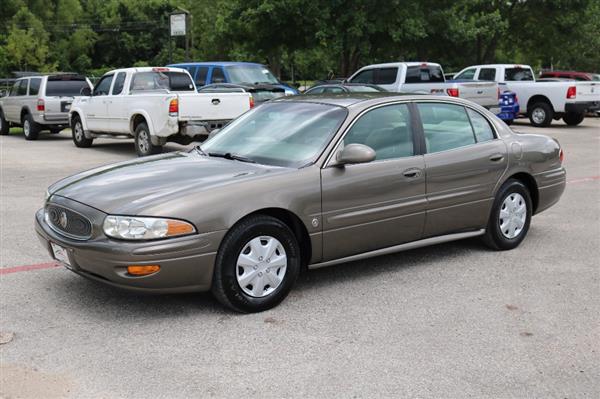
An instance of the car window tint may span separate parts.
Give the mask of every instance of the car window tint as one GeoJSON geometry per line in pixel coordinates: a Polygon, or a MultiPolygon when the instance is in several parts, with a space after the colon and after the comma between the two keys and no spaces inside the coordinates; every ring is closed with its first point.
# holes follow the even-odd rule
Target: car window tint
{"type": "Polygon", "coordinates": [[[479,73],[478,80],[486,80],[493,81],[495,80],[496,70],[493,68],[482,68],[479,73]]]}
{"type": "Polygon", "coordinates": [[[212,74],[212,83],[221,83],[225,82],[225,78],[224,73],[222,68],[214,68],[212,74]]]}
{"type": "Polygon", "coordinates": [[[41,83],[41,78],[32,78],[31,80],[30,78],[29,91],[29,95],[36,96],[34,95],[38,95],[41,83]]]}
{"type": "Polygon", "coordinates": [[[93,95],[95,96],[108,95],[109,91],[114,75],[107,75],[109,76],[104,76],[98,83],[95,87],[93,91],[93,95]]]}
{"type": "Polygon", "coordinates": [[[474,79],[476,68],[471,68],[466,70],[460,74],[454,77],[454,79],[459,80],[470,80],[474,79]]]}
{"type": "Polygon", "coordinates": [[[475,138],[472,127],[464,107],[450,104],[434,103],[419,103],[418,107],[423,127],[426,143],[427,153],[439,152],[470,145],[475,143],[475,138]]]}
{"type": "Polygon", "coordinates": [[[482,115],[477,112],[470,109],[466,109],[470,118],[472,126],[476,136],[477,142],[489,141],[494,139],[494,134],[492,129],[489,123],[482,115]]]}
{"type": "Polygon", "coordinates": [[[398,71],[398,68],[380,68],[375,71],[375,78],[373,84],[391,84],[395,83],[398,71]]]}
{"type": "Polygon", "coordinates": [[[342,88],[338,87],[326,87],[323,91],[323,93],[343,93],[344,91],[342,88]]]}
{"type": "Polygon", "coordinates": [[[195,82],[197,87],[206,85],[206,80],[209,68],[205,66],[201,66],[200,68],[199,66],[195,76],[195,82]]]}
{"type": "Polygon", "coordinates": [[[396,104],[377,108],[362,115],[354,124],[344,138],[343,143],[345,145],[356,143],[366,145],[372,148],[376,153],[376,160],[391,159],[410,156],[414,154],[412,135],[409,110],[407,104],[396,104]]]}
{"type": "Polygon", "coordinates": [[[505,81],[533,81],[534,79],[531,70],[527,68],[520,68],[514,67],[516,68],[505,68],[505,81]]]}
{"type": "Polygon", "coordinates": [[[352,78],[351,82],[356,83],[373,83],[373,79],[374,71],[373,69],[368,69],[361,72],[360,72],[353,78],[352,78]]]}
{"type": "Polygon", "coordinates": [[[28,80],[26,79],[22,80],[21,80],[17,89],[17,96],[25,96],[27,93],[28,80]]]}
{"type": "Polygon", "coordinates": [[[63,96],[71,97],[80,95],[81,91],[84,87],[88,87],[87,81],[82,77],[74,77],[66,75],[61,76],[49,76],[46,83],[45,94],[47,96],[54,96],[58,97],[63,96]]]}
{"type": "Polygon", "coordinates": [[[115,95],[121,94],[123,90],[126,76],[126,72],[119,72],[116,76],[114,85],[112,90],[112,94],[115,95]]]}
{"type": "Polygon", "coordinates": [[[443,75],[443,72],[440,66],[426,64],[422,65],[408,66],[406,74],[405,83],[428,83],[445,82],[445,79],[443,75]]]}

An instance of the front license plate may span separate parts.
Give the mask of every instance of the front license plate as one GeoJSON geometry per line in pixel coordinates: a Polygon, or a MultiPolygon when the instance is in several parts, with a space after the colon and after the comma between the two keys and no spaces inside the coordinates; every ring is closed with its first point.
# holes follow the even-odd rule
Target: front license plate
{"type": "Polygon", "coordinates": [[[56,244],[52,243],[51,242],[51,247],[53,252],[54,258],[58,261],[69,267],[71,267],[71,266],[68,255],[67,249],[64,248],[56,244]]]}

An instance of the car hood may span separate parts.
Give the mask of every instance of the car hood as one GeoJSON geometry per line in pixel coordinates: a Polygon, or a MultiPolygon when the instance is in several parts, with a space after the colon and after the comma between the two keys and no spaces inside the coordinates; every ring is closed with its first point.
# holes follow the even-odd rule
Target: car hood
{"type": "Polygon", "coordinates": [[[194,151],[189,153],[177,152],[117,163],[97,168],[68,177],[52,185],[48,190],[51,195],[59,195],[95,208],[106,213],[135,215],[143,214],[144,210],[158,203],[163,203],[183,197],[191,192],[203,192],[214,188],[264,176],[268,174],[284,173],[290,169],[204,156],[194,151]]]}

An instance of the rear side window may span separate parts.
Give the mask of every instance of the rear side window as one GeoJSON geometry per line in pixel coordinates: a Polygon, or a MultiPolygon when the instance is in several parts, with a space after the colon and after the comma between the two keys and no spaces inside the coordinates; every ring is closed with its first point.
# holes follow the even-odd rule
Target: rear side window
{"type": "Polygon", "coordinates": [[[452,104],[432,103],[421,103],[417,105],[421,117],[426,143],[427,152],[432,153],[444,151],[470,145],[476,142],[469,118],[464,107],[452,104]]]}
{"type": "Polygon", "coordinates": [[[119,72],[116,76],[114,85],[112,90],[112,94],[115,95],[121,94],[123,90],[126,76],[126,72],[119,72]]]}
{"type": "Polygon", "coordinates": [[[41,83],[41,78],[32,78],[31,80],[30,78],[29,91],[29,95],[35,96],[38,95],[41,83]]]}
{"type": "Polygon", "coordinates": [[[27,93],[27,89],[28,83],[27,79],[26,79],[19,81],[19,86],[17,87],[17,91],[16,95],[19,96],[25,96],[27,93]]]}
{"type": "Polygon", "coordinates": [[[149,71],[135,73],[132,79],[131,86],[131,91],[160,90],[183,91],[193,91],[194,89],[193,83],[190,77],[187,73],[180,72],[158,71],[149,71]]]}
{"type": "Polygon", "coordinates": [[[206,81],[209,67],[201,66],[197,68],[197,72],[195,76],[195,81],[197,87],[206,85],[206,81]]]}
{"type": "Polygon", "coordinates": [[[77,76],[77,77],[67,75],[65,76],[48,77],[46,85],[45,94],[47,96],[62,96],[71,97],[80,95],[82,88],[89,87],[84,77],[77,76]]]}
{"type": "Polygon", "coordinates": [[[530,69],[526,68],[505,68],[505,81],[533,81],[534,79],[533,75],[530,69]]]}
{"type": "Polygon", "coordinates": [[[378,84],[391,84],[395,83],[397,78],[398,68],[393,67],[391,68],[376,68],[365,70],[357,74],[351,81],[353,83],[378,84]]]}
{"type": "Polygon", "coordinates": [[[418,65],[416,66],[411,66],[407,68],[405,83],[430,83],[445,82],[445,81],[441,67],[433,65],[418,65]]]}
{"type": "Polygon", "coordinates": [[[414,153],[410,114],[406,104],[396,104],[377,108],[362,115],[345,136],[343,140],[344,145],[357,143],[366,145],[372,148],[376,153],[376,160],[393,159],[412,156],[414,153]]]}
{"type": "Polygon", "coordinates": [[[489,141],[494,139],[494,134],[492,129],[488,121],[480,114],[470,109],[466,109],[468,114],[476,137],[477,142],[489,141]]]}
{"type": "Polygon", "coordinates": [[[18,81],[14,83],[10,91],[9,97],[10,96],[16,96],[18,91],[18,89],[20,85],[21,81],[18,81]]]}
{"type": "Polygon", "coordinates": [[[478,80],[494,81],[495,80],[496,70],[493,68],[482,68],[479,73],[478,80]]]}
{"type": "Polygon", "coordinates": [[[101,79],[95,87],[93,91],[93,95],[95,96],[108,95],[109,91],[114,75],[110,74],[112,75],[105,76],[101,78],[101,79]]]}
{"type": "Polygon", "coordinates": [[[211,81],[212,79],[212,83],[223,83],[225,82],[225,78],[223,69],[217,67],[213,69],[212,76],[211,81]]]}
{"type": "Polygon", "coordinates": [[[476,72],[476,68],[471,68],[466,70],[460,74],[454,77],[454,79],[459,80],[473,80],[476,72]]]}

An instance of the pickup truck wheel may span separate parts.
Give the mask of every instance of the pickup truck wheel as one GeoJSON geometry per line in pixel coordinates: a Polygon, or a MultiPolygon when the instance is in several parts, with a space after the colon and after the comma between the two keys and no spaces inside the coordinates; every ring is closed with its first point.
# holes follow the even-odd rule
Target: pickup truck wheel
{"type": "Polygon", "coordinates": [[[72,121],[72,138],[75,145],[80,148],[89,148],[93,142],[93,138],[86,138],[84,132],[83,126],[81,120],[79,116],[75,116],[72,121]]]}
{"type": "Polygon", "coordinates": [[[533,126],[538,127],[547,127],[551,124],[554,114],[552,107],[548,104],[544,102],[540,102],[532,105],[529,110],[529,119],[533,126]]]}
{"type": "Polygon", "coordinates": [[[24,115],[22,123],[23,128],[23,132],[26,140],[35,140],[39,137],[40,127],[33,119],[32,115],[28,113],[24,115]]]}
{"type": "Polygon", "coordinates": [[[2,112],[0,110],[0,135],[7,135],[9,134],[10,128],[9,124],[4,118],[4,116],[2,112]]]}
{"type": "Polygon", "coordinates": [[[584,120],[585,116],[583,113],[569,112],[568,112],[563,116],[563,120],[567,125],[571,126],[575,126],[578,125],[584,120]]]}
{"type": "Polygon", "coordinates": [[[146,123],[140,123],[135,130],[135,146],[137,155],[141,157],[161,153],[163,148],[159,145],[152,144],[148,127],[146,123]]]}

